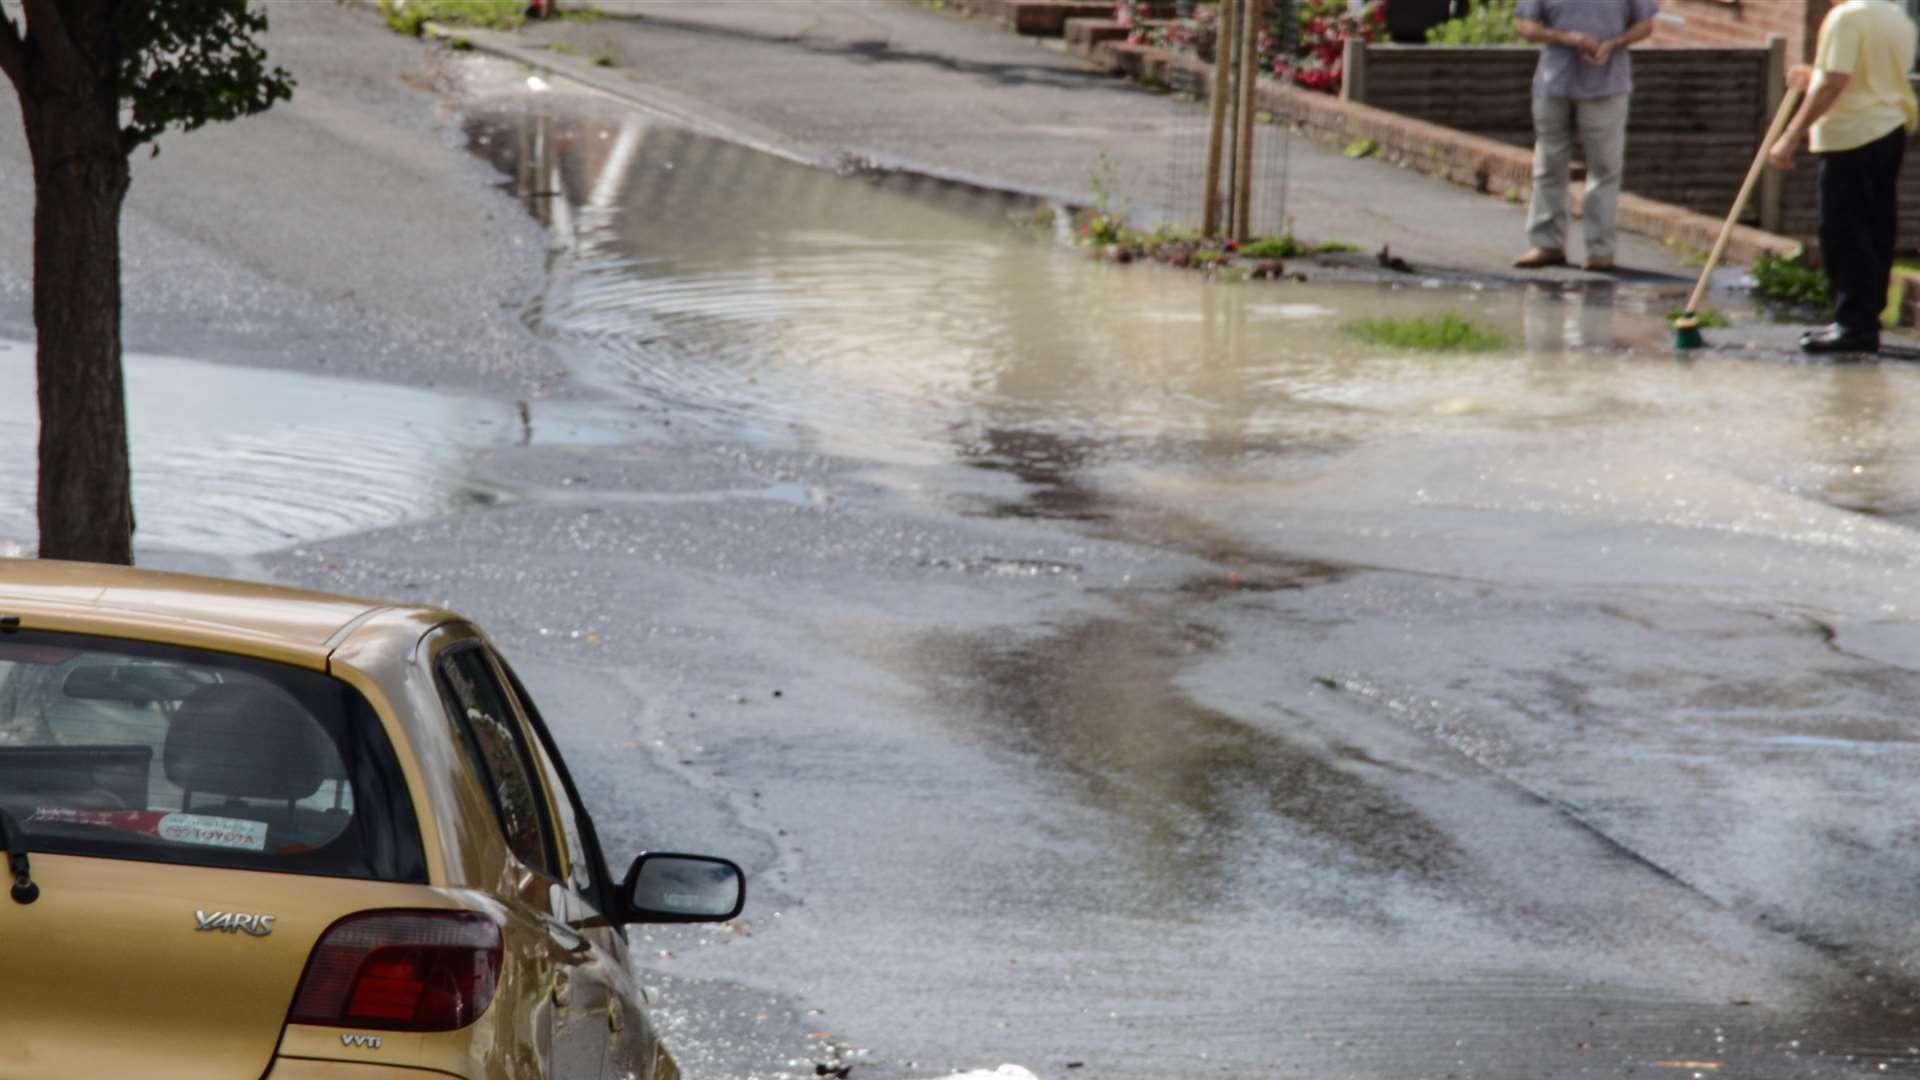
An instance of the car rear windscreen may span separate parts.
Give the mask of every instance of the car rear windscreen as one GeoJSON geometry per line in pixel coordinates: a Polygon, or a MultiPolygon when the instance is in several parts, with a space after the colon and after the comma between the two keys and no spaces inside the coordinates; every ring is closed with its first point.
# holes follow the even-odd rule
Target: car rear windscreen
{"type": "Polygon", "coordinates": [[[353,687],[321,673],[230,654],[97,637],[17,630],[0,635],[0,805],[24,828],[31,850],[216,867],[412,882],[426,881],[419,829],[391,744],[373,709],[353,687]]]}

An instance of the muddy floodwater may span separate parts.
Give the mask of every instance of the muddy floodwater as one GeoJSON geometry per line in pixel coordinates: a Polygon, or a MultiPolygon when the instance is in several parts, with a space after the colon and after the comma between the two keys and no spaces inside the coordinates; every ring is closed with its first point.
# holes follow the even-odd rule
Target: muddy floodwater
{"type": "Polygon", "coordinates": [[[1166,482],[1296,476],[1330,457],[1361,450],[1440,454],[1513,448],[1526,475],[1476,484],[1475,503],[1524,509],[1543,505],[1699,526],[1823,531],[1821,503],[1887,520],[1908,514],[1920,430],[1902,423],[1919,385],[1905,366],[1812,366],[1724,351],[1677,357],[1666,318],[1688,283],[1635,277],[1620,285],[1451,287],[1451,275],[1391,275],[1391,284],[1221,284],[1187,271],[1099,262],[1061,242],[1049,208],[920,177],[833,174],[633,117],[577,105],[551,117],[538,97],[473,112],[467,126],[471,147],[499,164],[563,249],[537,319],[565,345],[584,378],[709,424],[875,461],[967,462],[1031,479],[1153,470],[1166,482]],[[1507,346],[1483,355],[1426,355],[1361,344],[1344,329],[1355,319],[1458,312],[1506,337],[1507,346]],[[1715,472],[1714,491],[1690,490],[1701,467],[1715,472]]]}

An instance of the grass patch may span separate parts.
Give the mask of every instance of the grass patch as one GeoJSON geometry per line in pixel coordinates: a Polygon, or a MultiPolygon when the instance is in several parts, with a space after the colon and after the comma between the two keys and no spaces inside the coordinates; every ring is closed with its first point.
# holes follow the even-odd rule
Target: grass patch
{"type": "Polygon", "coordinates": [[[1239,254],[1244,257],[1257,260],[1294,258],[1360,251],[1358,246],[1340,241],[1330,241],[1318,244],[1302,242],[1289,232],[1280,236],[1254,239],[1240,247],[1239,254]]]}
{"type": "Polygon", "coordinates": [[[1375,141],[1369,138],[1362,138],[1349,143],[1344,150],[1344,156],[1351,159],[1365,159],[1377,156],[1380,152],[1380,147],[1375,141]]]}
{"type": "Polygon", "coordinates": [[[1298,257],[1307,253],[1307,247],[1297,241],[1291,233],[1277,237],[1255,239],[1241,246],[1240,252],[1243,256],[1254,259],[1281,259],[1298,257]]]}
{"type": "Polygon", "coordinates": [[[1349,323],[1343,329],[1350,335],[1366,343],[1414,351],[1463,353],[1496,351],[1506,345],[1505,336],[1475,324],[1457,313],[1448,312],[1439,316],[1366,320],[1349,323]]]}
{"type": "Polygon", "coordinates": [[[513,29],[525,24],[527,6],[524,0],[378,0],[379,11],[391,29],[410,36],[419,36],[428,21],[496,29],[513,29]]]}
{"type": "MultiPolygon", "coordinates": [[[[1732,325],[1731,321],[1721,310],[1714,308],[1707,308],[1692,314],[1701,328],[1726,328],[1732,325]]],[[[1667,320],[1671,323],[1686,317],[1687,313],[1684,309],[1676,308],[1667,312],[1667,320]]]]}

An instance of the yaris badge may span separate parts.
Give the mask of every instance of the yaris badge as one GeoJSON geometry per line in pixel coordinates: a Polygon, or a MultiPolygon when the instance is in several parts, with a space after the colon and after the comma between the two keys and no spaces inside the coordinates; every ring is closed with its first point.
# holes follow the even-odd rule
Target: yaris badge
{"type": "Polygon", "coordinates": [[[196,931],[220,931],[229,933],[242,932],[255,937],[264,937],[272,933],[272,923],[276,916],[231,912],[217,912],[195,911],[196,931]]]}

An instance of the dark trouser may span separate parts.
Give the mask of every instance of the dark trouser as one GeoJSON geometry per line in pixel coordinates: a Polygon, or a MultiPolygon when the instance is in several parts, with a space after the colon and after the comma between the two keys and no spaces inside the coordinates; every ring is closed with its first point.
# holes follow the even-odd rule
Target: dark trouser
{"type": "Polygon", "coordinates": [[[1821,255],[1835,295],[1836,321],[1847,333],[1877,337],[1887,298],[1896,242],[1898,178],[1907,147],[1907,134],[1902,127],[1884,137],[1856,149],[1820,154],[1819,205],[1821,255]]]}

